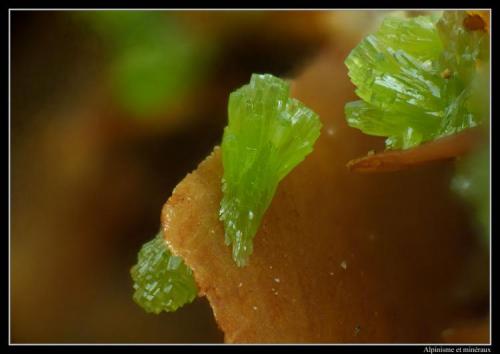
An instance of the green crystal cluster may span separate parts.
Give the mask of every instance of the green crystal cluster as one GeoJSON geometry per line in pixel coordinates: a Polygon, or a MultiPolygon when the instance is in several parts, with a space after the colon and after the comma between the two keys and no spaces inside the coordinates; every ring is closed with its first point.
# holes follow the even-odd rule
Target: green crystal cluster
{"type": "Polygon", "coordinates": [[[225,227],[225,243],[232,246],[232,257],[239,267],[246,265],[253,250],[253,240],[262,218],[274,195],[279,182],[313,150],[313,146],[320,133],[321,125],[318,115],[297,100],[290,97],[289,84],[285,81],[268,74],[253,74],[250,83],[231,93],[228,106],[229,121],[224,133],[222,144],[222,159],[224,171],[222,182],[223,197],[220,206],[219,216],[225,227]]]}
{"type": "Polygon", "coordinates": [[[386,18],[377,32],[367,37],[350,53],[345,62],[349,70],[349,77],[356,87],[356,93],[362,100],[346,103],[345,110],[348,124],[370,135],[387,137],[385,146],[390,149],[406,149],[437,138],[455,133],[480,124],[484,117],[471,108],[470,99],[480,61],[489,61],[489,37],[487,31],[468,31],[463,25],[466,14],[464,11],[445,11],[439,20],[429,16],[421,16],[409,19],[393,17],[386,18]]]}
{"type": "Polygon", "coordinates": [[[154,239],[143,245],[138,256],[138,262],[131,270],[135,291],[133,297],[134,301],[143,308],[146,312],[158,314],[162,311],[170,312],[175,310],[184,305],[193,301],[197,294],[197,287],[191,269],[186,266],[181,258],[173,255],[171,253],[163,238],[163,233],[159,232],[154,239]]]}

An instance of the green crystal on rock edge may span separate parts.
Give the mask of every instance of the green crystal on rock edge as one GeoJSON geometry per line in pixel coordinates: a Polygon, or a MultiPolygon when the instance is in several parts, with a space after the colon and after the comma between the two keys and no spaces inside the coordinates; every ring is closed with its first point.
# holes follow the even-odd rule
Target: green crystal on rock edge
{"type": "Polygon", "coordinates": [[[191,269],[184,264],[183,260],[179,257],[172,255],[163,237],[161,230],[154,239],[144,244],[141,249],[138,255],[138,261],[136,265],[131,268],[131,275],[134,282],[133,286],[135,290],[133,297],[134,301],[147,312],[158,314],[162,311],[171,312],[176,310],[184,305],[193,301],[197,295],[198,291],[191,269]]]}
{"type": "Polygon", "coordinates": [[[253,250],[253,239],[258,229],[263,216],[273,197],[280,181],[313,150],[313,146],[320,134],[321,124],[318,115],[297,100],[290,97],[289,83],[269,74],[253,74],[250,83],[231,93],[228,106],[229,121],[224,133],[221,150],[224,173],[222,181],[223,197],[220,206],[219,216],[225,227],[225,243],[232,246],[232,257],[238,266],[245,266],[253,250]]]}
{"type": "Polygon", "coordinates": [[[468,31],[463,28],[463,21],[466,13],[462,11],[445,11],[438,22],[429,15],[406,19],[393,17],[386,18],[377,32],[365,38],[350,54],[345,61],[351,80],[356,86],[356,93],[362,100],[346,103],[345,110],[348,124],[370,135],[387,137],[386,147],[392,149],[406,149],[437,138],[455,133],[480,124],[483,117],[469,108],[469,100],[477,70],[476,65],[477,59],[488,61],[489,39],[485,31],[468,31]]]}

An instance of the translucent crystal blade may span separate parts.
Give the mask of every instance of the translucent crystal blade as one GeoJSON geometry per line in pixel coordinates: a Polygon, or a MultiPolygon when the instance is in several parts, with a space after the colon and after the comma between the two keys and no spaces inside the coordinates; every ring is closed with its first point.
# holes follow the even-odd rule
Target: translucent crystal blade
{"type": "Polygon", "coordinates": [[[224,171],[224,177],[222,183],[223,196],[220,209],[220,218],[225,224],[225,243],[232,246],[233,258],[239,266],[244,266],[253,250],[252,240],[259,227],[261,220],[273,197],[279,182],[313,150],[313,146],[320,133],[321,124],[317,115],[298,101],[289,97],[289,83],[271,75],[261,75],[253,74],[249,84],[242,87],[230,95],[228,108],[229,122],[225,129],[222,145],[222,156],[224,171]]]}

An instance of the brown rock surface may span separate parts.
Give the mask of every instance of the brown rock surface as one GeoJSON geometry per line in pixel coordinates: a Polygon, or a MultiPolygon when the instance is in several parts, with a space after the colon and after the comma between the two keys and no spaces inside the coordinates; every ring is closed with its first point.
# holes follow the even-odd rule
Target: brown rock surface
{"type": "Polygon", "coordinates": [[[355,98],[343,61],[345,54],[331,51],[320,57],[294,81],[293,95],[319,114],[324,127],[313,152],[283,180],[254,240],[254,252],[247,267],[238,268],[232,259],[230,248],[224,245],[223,226],[218,220],[218,210],[221,197],[220,184],[222,169],[218,148],[176,187],[162,211],[162,223],[167,241],[175,254],[180,255],[193,270],[202,295],[207,296],[219,325],[224,332],[226,342],[278,343],[325,342],[439,342],[442,331],[468,306],[455,293],[455,288],[475,241],[463,210],[448,188],[453,169],[453,163],[448,161],[388,174],[364,175],[350,172],[345,166],[349,160],[365,155],[368,150],[383,148],[383,140],[367,136],[346,126],[343,109],[346,102],[355,98]]]}

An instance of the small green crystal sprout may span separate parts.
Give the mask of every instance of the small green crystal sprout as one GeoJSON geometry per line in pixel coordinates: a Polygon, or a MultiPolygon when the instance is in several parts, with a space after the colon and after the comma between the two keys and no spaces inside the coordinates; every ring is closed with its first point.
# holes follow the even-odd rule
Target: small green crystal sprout
{"type": "Polygon", "coordinates": [[[198,291],[191,269],[184,264],[183,260],[179,257],[172,255],[163,237],[161,230],[154,239],[144,244],[139,253],[138,258],[138,262],[131,270],[135,291],[133,297],[134,301],[147,312],[158,314],[162,311],[171,312],[175,311],[180,307],[193,301],[197,295],[198,291]]]}
{"type": "Polygon", "coordinates": [[[362,100],[346,103],[345,110],[348,124],[370,135],[387,137],[385,146],[390,149],[405,149],[417,146],[421,143],[458,132],[478,125],[487,118],[476,113],[471,107],[470,99],[478,69],[478,63],[489,61],[489,36],[486,30],[469,30],[464,27],[464,21],[468,14],[464,11],[445,11],[439,20],[429,15],[410,18],[387,17],[377,32],[367,37],[350,53],[345,62],[349,70],[349,76],[356,87],[356,93],[362,100]]]}
{"type": "Polygon", "coordinates": [[[245,266],[253,250],[253,239],[259,227],[261,220],[275,193],[279,182],[313,150],[313,146],[320,134],[321,124],[318,115],[297,100],[290,97],[290,85],[285,81],[269,74],[253,74],[249,83],[230,94],[228,108],[229,121],[224,133],[222,144],[222,159],[224,171],[222,182],[223,197],[220,206],[219,216],[225,227],[225,243],[232,246],[232,256],[238,266],[245,266]]]}

